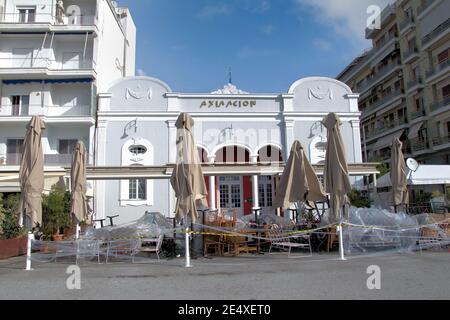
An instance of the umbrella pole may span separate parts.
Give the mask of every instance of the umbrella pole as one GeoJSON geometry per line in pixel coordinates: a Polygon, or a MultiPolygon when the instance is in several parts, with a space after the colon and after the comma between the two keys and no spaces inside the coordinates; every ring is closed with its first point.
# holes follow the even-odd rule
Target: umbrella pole
{"type": "Polygon", "coordinates": [[[187,268],[191,268],[192,266],[190,260],[190,247],[189,240],[190,236],[189,231],[189,227],[186,227],[185,232],[185,250],[186,262],[185,267],[187,268]]]}
{"type": "MultiPolygon", "coordinates": [[[[340,260],[345,261],[346,259],[344,253],[343,235],[343,229],[342,220],[341,220],[338,227],[339,237],[339,244],[340,260]]],[[[342,210],[343,210],[343,214],[345,211],[345,205],[342,210]]]]}
{"type": "Polygon", "coordinates": [[[31,254],[32,242],[34,239],[34,233],[33,235],[30,231],[28,234],[27,245],[27,249],[26,266],[26,271],[30,271],[32,270],[31,265],[31,254]]]}
{"type": "Polygon", "coordinates": [[[80,232],[80,227],[79,222],[76,226],[76,240],[79,240],[80,232]]]}

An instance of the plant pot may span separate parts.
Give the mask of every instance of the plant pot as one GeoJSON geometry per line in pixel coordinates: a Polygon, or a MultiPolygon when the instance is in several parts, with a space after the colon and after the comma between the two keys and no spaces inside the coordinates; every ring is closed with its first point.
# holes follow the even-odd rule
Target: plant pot
{"type": "Polygon", "coordinates": [[[66,227],[64,230],[64,238],[69,238],[73,236],[75,236],[76,232],[76,226],[72,227],[66,227]]]}
{"type": "Polygon", "coordinates": [[[16,238],[12,239],[0,240],[0,260],[25,255],[27,251],[27,236],[23,236],[16,238]]]}
{"type": "Polygon", "coordinates": [[[52,240],[55,241],[62,241],[64,239],[64,235],[59,234],[56,234],[52,235],[52,240]]]}

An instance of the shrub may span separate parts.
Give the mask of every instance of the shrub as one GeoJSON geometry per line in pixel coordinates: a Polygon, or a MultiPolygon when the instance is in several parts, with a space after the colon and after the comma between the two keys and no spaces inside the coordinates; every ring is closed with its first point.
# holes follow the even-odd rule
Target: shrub
{"type": "Polygon", "coordinates": [[[371,205],[370,200],[363,196],[359,190],[353,189],[348,195],[351,205],[358,208],[370,208],[371,205]]]}
{"type": "Polygon", "coordinates": [[[6,197],[0,196],[0,238],[5,239],[10,239],[18,237],[25,234],[26,230],[19,226],[18,219],[18,211],[20,195],[16,194],[12,194],[6,197]]]}
{"type": "Polygon", "coordinates": [[[54,187],[49,195],[44,195],[42,205],[42,231],[46,237],[50,237],[51,235],[61,233],[63,229],[71,224],[69,212],[70,212],[70,197],[65,190],[60,188],[54,187]]]}

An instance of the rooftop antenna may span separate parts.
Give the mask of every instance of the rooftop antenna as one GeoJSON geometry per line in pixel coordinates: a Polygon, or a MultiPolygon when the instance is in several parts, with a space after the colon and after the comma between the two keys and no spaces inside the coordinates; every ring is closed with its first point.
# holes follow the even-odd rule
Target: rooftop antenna
{"type": "Polygon", "coordinates": [[[232,71],[230,66],[229,69],[229,79],[228,83],[231,84],[232,84],[232,71]]]}

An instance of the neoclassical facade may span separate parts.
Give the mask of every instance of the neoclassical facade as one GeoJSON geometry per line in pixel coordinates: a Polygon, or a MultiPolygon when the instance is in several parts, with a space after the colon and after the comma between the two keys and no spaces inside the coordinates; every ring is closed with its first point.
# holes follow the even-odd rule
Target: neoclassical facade
{"type": "MultiPolygon", "coordinates": [[[[348,163],[362,163],[358,98],[346,84],[330,78],[314,77],[297,80],[285,93],[263,94],[252,94],[239,90],[230,83],[221,90],[205,94],[173,92],[167,84],[158,79],[146,77],[128,77],[113,83],[107,92],[99,94],[97,145],[95,160],[97,166],[132,166],[165,165],[176,161],[176,133],[175,122],[180,112],[188,112],[195,120],[194,134],[202,161],[211,163],[270,162],[276,163],[286,161],[292,144],[295,139],[301,142],[312,163],[320,163],[325,158],[326,129],[320,124],[323,117],[330,112],[338,113],[343,123],[342,128],[348,163]]],[[[168,180],[153,180],[134,179],[118,181],[97,181],[95,188],[95,210],[97,218],[119,214],[118,224],[138,219],[146,210],[159,212],[172,217],[175,199],[168,180]]],[[[270,210],[276,186],[272,176],[218,176],[206,178],[209,194],[209,206],[216,209],[235,208],[240,215],[252,214],[252,208],[260,208],[264,211],[270,210]]]]}

